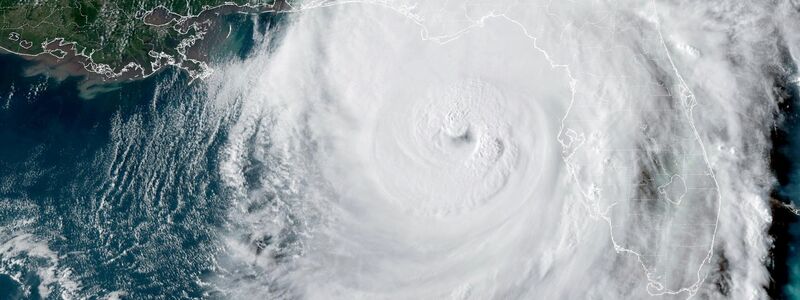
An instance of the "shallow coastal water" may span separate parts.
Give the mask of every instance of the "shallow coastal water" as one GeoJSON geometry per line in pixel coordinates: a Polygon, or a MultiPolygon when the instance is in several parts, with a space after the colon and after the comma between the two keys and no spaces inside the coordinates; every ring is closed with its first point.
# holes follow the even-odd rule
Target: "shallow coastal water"
{"type": "MultiPolygon", "coordinates": [[[[642,37],[597,31],[598,45],[611,41],[626,46],[600,56],[572,57],[546,36],[536,42],[523,21],[542,20],[534,8],[526,15],[493,16],[452,39],[428,37],[461,28],[465,23],[417,23],[387,6],[352,4],[297,13],[285,32],[274,29],[284,16],[230,15],[208,35],[215,48],[203,49],[218,71],[207,80],[191,82],[187,74],[169,69],[144,80],[129,82],[82,98],[80,78],[54,79],[44,75],[24,76],[31,63],[8,55],[0,58],[0,130],[0,244],[0,298],[221,298],[423,298],[643,298],[656,295],[665,299],[722,298],[764,293],[767,211],[760,184],[773,178],[761,170],[762,124],[772,120],[764,117],[742,126],[738,117],[771,113],[771,104],[751,104],[749,78],[741,79],[741,89],[702,80],[709,69],[723,74],[747,64],[694,65],[698,73],[680,73],[701,51],[685,44],[688,55],[670,51],[657,25],[632,22],[622,26],[642,37]],[[636,78],[636,84],[614,78],[636,78]]],[[[785,227],[773,227],[782,237],[775,241],[771,297],[793,296],[800,283],[797,244],[800,238],[796,217],[779,207],[771,213],[785,227]]],[[[795,201],[796,165],[774,170],[782,182],[774,197],[786,202],[795,201]]],[[[787,117],[777,152],[790,162],[797,154],[795,118],[787,117]]],[[[583,32],[564,31],[558,40],[584,45],[583,32]]],[[[713,58],[716,45],[706,46],[706,54],[713,58]]],[[[577,6],[559,12],[569,17],[577,6]]]]}
{"type": "MultiPolygon", "coordinates": [[[[63,80],[48,77],[45,73],[29,75],[34,63],[9,55],[0,56],[0,124],[0,203],[0,282],[1,298],[47,299],[125,296],[129,299],[149,299],[169,295],[194,298],[215,293],[209,286],[219,249],[216,233],[225,227],[227,206],[218,174],[220,150],[226,139],[229,118],[237,114],[236,106],[219,107],[207,100],[207,85],[202,82],[192,82],[185,72],[169,68],[147,79],[120,84],[117,88],[101,90],[88,99],[80,92],[81,78],[69,77],[63,80]]],[[[231,29],[228,40],[207,51],[215,60],[242,59],[251,50],[254,36],[263,35],[275,18],[236,15],[225,18],[231,29]]]]}

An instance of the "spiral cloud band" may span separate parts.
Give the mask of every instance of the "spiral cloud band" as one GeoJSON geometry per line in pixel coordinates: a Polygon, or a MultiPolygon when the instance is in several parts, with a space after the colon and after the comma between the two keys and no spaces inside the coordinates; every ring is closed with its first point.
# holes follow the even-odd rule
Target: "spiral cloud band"
{"type": "Polygon", "coordinates": [[[332,2],[299,2],[282,32],[265,36],[254,56],[221,66],[208,83],[213,106],[235,119],[222,158],[221,176],[235,193],[218,276],[212,281],[216,289],[233,298],[256,295],[272,298],[357,299],[643,299],[649,297],[679,299],[694,297],[746,299],[766,297],[769,212],[766,138],[777,106],[769,92],[768,67],[778,64],[775,53],[795,50],[775,41],[791,41],[788,4],[767,6],[728,2],[677,4],[653,2],[488,1],[407,3],[402,1],[332,2]],[[762,22],[768,14],[778,21],[762,22]]]}

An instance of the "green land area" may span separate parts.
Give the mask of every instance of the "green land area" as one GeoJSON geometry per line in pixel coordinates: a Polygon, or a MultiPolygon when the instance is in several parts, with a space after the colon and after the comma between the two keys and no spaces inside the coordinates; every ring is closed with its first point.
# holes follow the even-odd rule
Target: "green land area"
{"type": "Polygon", "coordinates": [[[132,63],[142,67],[137,72],[147,75],[159,67],[151,67],[152,62],[160,60],[166,65],[170,59],[179,61],[171,64],[180,66],[185,57],[185,46],[203,38],[202,27],[192,26],[192,22],[198,23],[200,13],[222,5],[235,6],[248,6],[255,9],[271,7],[273,0],[21,0],[0,0],[0,47],[12,52],[25,55],[35,55],[47,52],[59,57],[76,56],[90,73],[102,74],[110,78],[115,76],[132,63]],[[161,23],[156,26],[145,16],[161,23]],[[160,14],[150,14],[157,7],[160,14]],[[62,45],[59,50],[54,50],[58,44],[62,45]]]}

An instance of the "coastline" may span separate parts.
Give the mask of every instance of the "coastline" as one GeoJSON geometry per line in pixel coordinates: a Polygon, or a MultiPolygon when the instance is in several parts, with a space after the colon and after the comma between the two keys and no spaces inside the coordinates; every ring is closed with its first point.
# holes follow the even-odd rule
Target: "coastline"
{"type": "Polygon", "coordinates": [[[206,78],[214,71],[208,66],[209,58],[209,49],[227,37],[216,34],[207,35],[222,17],[232,14],[247,14],[256,15],[266,13],[284,13],[294,11],[293,7],[285,0],[279,0],[269,5],[240,5],[229,3],[206,8],[196,14],[182,15],[175,13],[160,5],[152,9],[137,14],[136,19],[148,26],[167,27],[185,37],[180,40],[173,54],[150,49],[148,55],[151,59],[147,62],[123,61],[114,66],[95,62],[92,58],[92,53],[86,55],[86,48],[79,52],[77,44],[60,37],[50,39],[41,45],[42,51],[33,54],[17,52],[0,46],[0,54],[8,54],[17,56],[35,64],[27,73],[33,75],[45,73],[54,78],[62,80],[68,77],[82,77],[82,86],[87,87],[122,83],[147,78],[171,66],[188,73],[192,81],[206,78]]]}

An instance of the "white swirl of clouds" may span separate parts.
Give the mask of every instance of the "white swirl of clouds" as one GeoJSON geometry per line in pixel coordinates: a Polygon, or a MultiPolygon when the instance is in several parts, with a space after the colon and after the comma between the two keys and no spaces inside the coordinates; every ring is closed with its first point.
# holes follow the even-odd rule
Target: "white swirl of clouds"
{"type": "MultiPolygon", "coordinates": [[[[730,19],[704,20],[708,15],[737,13],[757,19],[765,12],[721,4],[714,9],[638,2],[582,5],[570,3],[451,3],[309,3],[293,14],[281,38],[262,43],[262,49],[248,59],[223,66],[209,81],[210,97],[222,108],[236,107],[237,119],[230,132],[220,171],[233,196],[229,227],[223,237],[226,247],[214,285],[223,295],[323,299],[547,299],[688,298],[699,294],[713,298],[762,298],[766,275],[769,176],[766,170],[767,135],[775,105],[763,89],[769,80],[762,67],[775,64],[767,53],[754,53],[756,37],[772,38],[730,19]],[[727,31],[743,35],[734,41],[724,39],[727,31]],[[683,17],[679,12],[689,9],[705,12],[683,17]],[[738,61],[729,61],[732,45],[738,61]]],[[[784,11],[785,7],[767,7],[765,11],[784,11]]]]}

